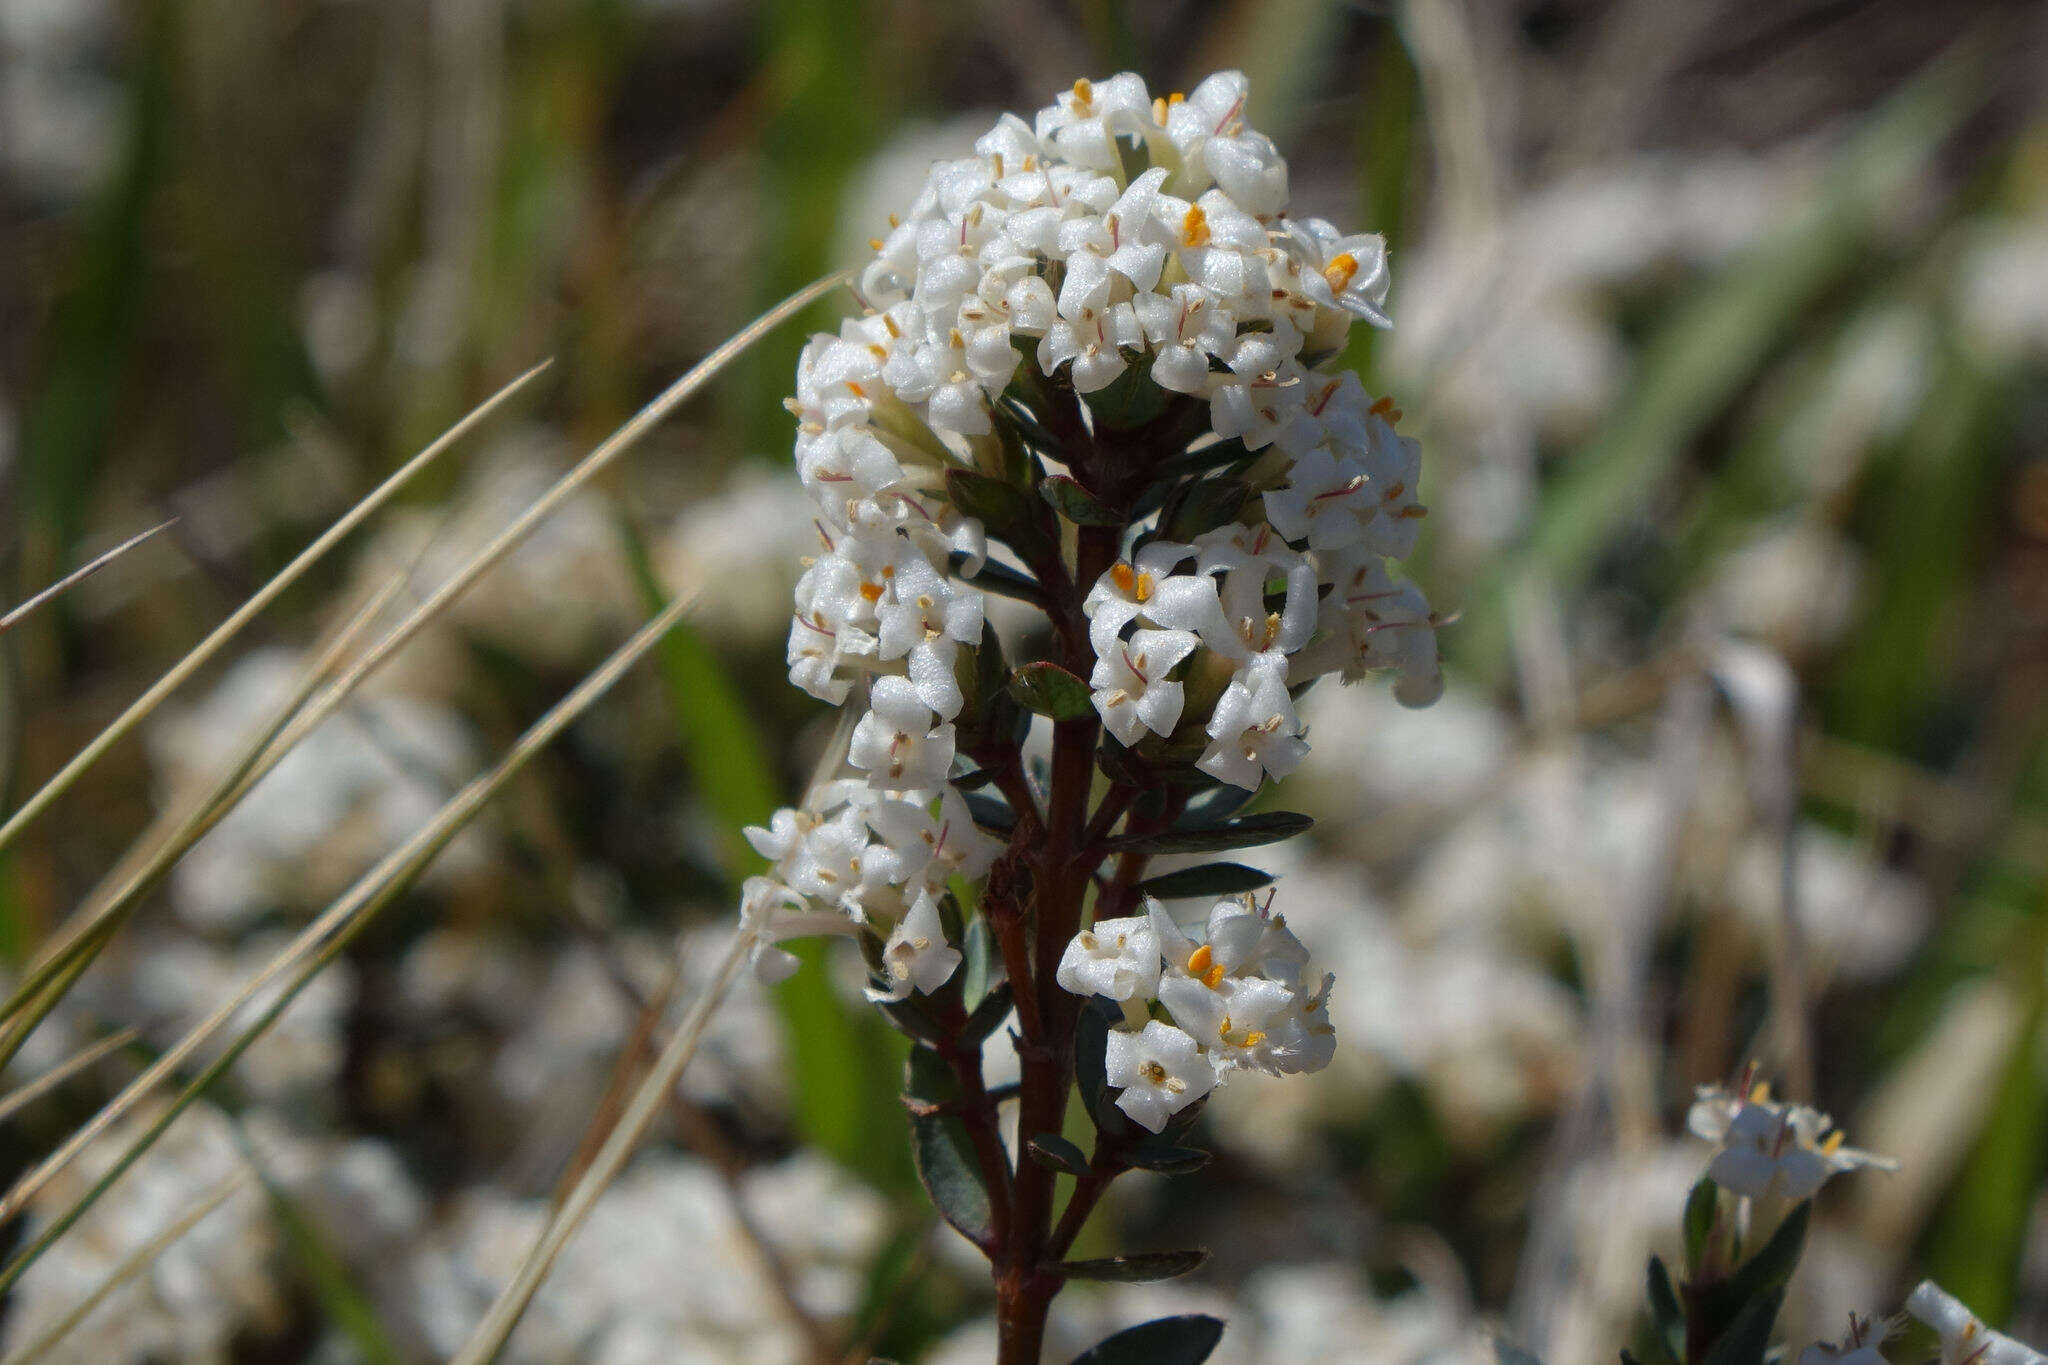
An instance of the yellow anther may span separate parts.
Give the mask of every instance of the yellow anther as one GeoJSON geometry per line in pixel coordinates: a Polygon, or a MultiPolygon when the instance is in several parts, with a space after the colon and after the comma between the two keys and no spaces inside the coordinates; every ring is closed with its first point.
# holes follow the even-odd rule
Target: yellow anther
{"type": "Polygon", "coordinates": [[[1141,1068],[1141,1074],[1145,1080],[1154,1085],[1161,1085],[1167,1078],[1167,1074],[1163,1066],[1155,1061],[1148,1061],[1141,1068]]]}
{"type": "Polygon", "coordinates": [[[957,349],[965,349],[965,340],[959,329],[956,327],[949,330],[949,342],[951,347],[957,349]]]}
{"type": "Polygon", "coordinates": [[[871,583],[863,583],[859,590],[861,596],[870,603],[877,602],[884,592],[882,585],[871,583]]]}
{"type": "Polygon", "coordinates": [[[893,229],[901,225],[901,219],[897,214],[891,213],[888,217],[889,226],[893,229]]]}
{"type": "Polygon", "coordinates": [[[1403,414],[1394,404],[1389,394],[1380,398],[1369,408],[1369,413],[1380,417],[1392,424],[1397,423],[1401,420],[1403,414]]]}
{"type": "Polygon", "coordinates": [[[1121,561],[1112,566],[1110,572],[1112,580],[1120,592],[1128,596],[1133,592],[1135,581],[1134,570],[1129,563],[1121,561]]]}
{"type": "Polygon", "coordinates": [[[880,252],[884,245],[883,239],[877,237],[873,237],[868,240],[869,249],[880,252]]]}
{"type": "Polygon", "coordinates": [[[898,325],[886,313],[881,315],[886,330],[893,339],[901,339],[902,333],[898,325]]]}
{"type": "Polygon", "coordinates": [[[1748,1102],[1755,1104],[1764,1104],[1770,1101],[1771,1088],[1768,1081],[1759,1081],[1748,1095],[1748,1102]]]}
{"type": "Polygon", "coordinates": [[[1155,123],[1162,127],[1166,125],[1168,105],[1164,97],[1153,100],[1153,116],[1155,123]]]}
{"type": "Polygon", "coordinates": [[[1077,105],[1085,107],[1091,103],[1093,94],[1091,83],[1086,78],[1076,79],[1072,88],[1072,96],[1077,105]]]}
{"type": "Polygon", "coordinates": [[[861,398],[865,398],[865,391],[858,382],[848,380],[847,385],[848,390],[855,396],[861,398]]]}
{"type": "Polygon", "coordinates": [[[1248,1048],[1255,1048],[1265,1041],[1267,1036],[1264,1032],[1254,1031],[1247,1034],[1243,1045],[1248,1048]]]}
{"type": "Polygon", "coordinates": [[[1190,975],[1201,977],[1206,975],[1213,963],[1213,953],[1210,945],[1204,944],[1195,949],[1188,958],[1186,969],[1190,975]]]}
{"type": "Polygon", "coordinates": [[[1002,155],[999,151],[994,153],[992,157],[993,165],[993,174],[995,178],[1000,179],[1004,176],[1004,164],[1002,155]]]}
{"type": "Polygon", "coordinates": [[[1323,274],[1333,291],[1341,292],[1350,282],[1359,268],[1359,263],[1353,253],[1343,252],[1332,258],[1324,267],[1323,274]]]}
{"type": "Polygon", "coordinates": [[[1185,94],[1181,92],[1173,92],[1167,96],[1167,102],[1169,106],[1184,103],[1186,98],[1185,94]]]}
{"type": "Polygon", "coordinates": [[[1191,205],[1184,217],[1182,228],[1182,243],[1184,247],[1197,248],[1207,245],[1211,239],[1211,233],[1207,223],[1205,211],[1198,205],[1191,205]]]}
{"type": "Polygon", "coordinates": [[[1225,975],[1224,967],[1219,962],[1210,966],[1201,975],[1201,979],[1211,990],[1218,989],[1225,975]]]}
{"type": "Polygon", "coordinates": [[[1136,573],[1133,595],[1136,601],[1141,604],[1148,602],[1154,591],[1154,580],[1151,573],[1136,573]]]}
{"type": "Polygon", "coordinates": [[[878,343],[870,343],[869,350],[879,358],[886,360],[889,354],[887,348],[878,343]]]}
{"type": "Polygon", "coordinates": [[[1839,1152],[1844,1144],[1844,1133],[1840,1130],[1836,1130],[1828,1135],[1822,1144],[1820,1149],[1824,1155],[1832,1156],[1839,1152]]]}

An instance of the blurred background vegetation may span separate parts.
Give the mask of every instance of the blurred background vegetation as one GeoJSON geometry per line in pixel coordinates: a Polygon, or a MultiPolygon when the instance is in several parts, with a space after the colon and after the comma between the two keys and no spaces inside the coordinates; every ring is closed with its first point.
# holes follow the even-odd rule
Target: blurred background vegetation
{"type": "MultiPolygon", "coordinates": [[[[1388,234],[1397,326],[1347,356],[1425,441],[1432,538],[1413,572],[1448,607],[1452,692],[1435,712],[1399,713],[1373,684],[1317,698],[1314,759],[1278,798],[1323,820],[1310,847],[1281,854],[1283,906],[1335,960],[1346,1063],[1287,1095],[1236,1084],[1207,1120],[1223,1158],[1169,1191],[1140,1185],[1113,1211],[1127,1243],[1215,1248],[1196,1285],[1071,1301],[1073,1338],[1155,1307],[1221,1303],[1236,1325],[1219,1360],[1466,1361],[1482,1319],[1565,1365],[1610,1357],[1704,1153],[1678,1136],[1689,1091],[1757,1057],[1907,1169],[1828,1191],[1793,1330],[1830,1334],[1928,1272],[2025,1340],[2048,1331],[2048,14],[2019,0],[1411,0],[1407,3],[925,0],[0,0],[0,603],[11,604],[156,521],[177,523],[0,639],[0,807],[12,809],[324,526],[472,405],[545,356],[550,374],[306,581],[0,859],[0,958],[17,970],[168,800],[208,774],[376,574],[410,563],[420,592],[658,390],[771,301],[858,254],[930,162],[1085,75],[1135,68],[1163,91],[1231,66],[1252,76],[1252,118],[1291,158],[1296,209],[1388,234]]],[[[339,964],[0,1309],[0,1336],[18,1348],[243,1161],[264,1170],[61,1347],[77,1360],[429,1360],[460,1342],[645,1051],[646,1032],[716,940],[750,856],[733,831],[796,793],[830,718],[782,680],[786,599],[807,534],[782,406],[804,327],[764,343],[481,584],[193,855],[12,1064],[7,1090],[123,1026],[136,1038],[0,1126],[0,1167],[22,1170],[571,685],[667,593],[700,593],[696,623],[543,759],[339,964]]],[[[907,1171],[890,1040],[845,1000],[840,962],[734,1003],[647,1156],[558,1274],[513,1352],[532,1360],[979,1358],[980,1271],[936,1235],[907,1171]]]]}

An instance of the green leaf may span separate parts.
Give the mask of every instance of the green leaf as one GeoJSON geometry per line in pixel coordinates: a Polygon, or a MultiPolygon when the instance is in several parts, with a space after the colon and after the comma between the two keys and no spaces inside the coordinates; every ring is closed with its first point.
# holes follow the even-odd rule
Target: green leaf
{"type": "Polygon", "coordinates": [[[1091,714],[1090,689],[1078,676],[1048,661],[1039,661],[1021,666],[1012,673],[1008,691],[1012,698],[1029,710],[1059,720],[1077,719],[1091,714]]]}
{"type": "Polygon", "coordinates": [[[1161,535],[1170,540],[1185,543],[1235,520],[1251,495],[1250,486],[1239,478],[1213,477],[1194,480],[1175,493],[1162,510],[1160,523],[1161,535]]]}
{"type": "Polygon", "coordinates": [[[1140,1144],[1121,1153],[1122,1160],[1131,1167],[1166,1175],[1178,1175],[1189,1174],[1202,1168],[1212,1160],[1213,1154],[1204,1150],[1154,1142],[1140,1144]]]}
{"type": "Polygon", "coordinates": [[[1208,1358],[1223,1335],[1224,1323],[1219,1319],[1205,1315],[1191,1314],[1157,1319],[1114,1334],[1075,1359],[1072,1365],[1199,1365],[1208,1358]]]}
{"type": "Polygon", "coordinates": [[[1697,1278],[1705,1247],[1712,1233],[1718,1211],[1718,1186],[1710,1179],[1703,1177],[1691,1189],[1686,1202],[1683,1219],[1685,1262],[1689,1278],[1697,1278]]]}
{"type": "Polygon", "coordinates": [[[956,575],[984,591],[1011,598],[1044,609],[1049,603],[1044,591],[1035,579],[992,560],[985,560],[978,572],[971,575],[965,572],[967,556],[964,551],[954,551],[949,556],[949,566],[956,575]]]}
{"type": "MultiPolygon", "coordinates": [[[[911,1114],[912,1155],[918,1176],[937,1210],[946,1221],[978,1245],[987,1245],[992,1237],[991,1200],[963,1122],[951,1114],[911,1114]]],[[[914,1046],[906,1065],[905,1095],[923,1105],[946,1104],[960,1099],[959,1084],[945,1061],[929,1048],[914,1046]]]]}
{"type": "Polygon", "coordinates": [[[1801,1257],[1810,1217],[1811,1201],[1796,1205],[1764,1245],[1726,1280],[1703,1288],[1694,1305],[1702,1317],[1705,1333],[1710,1340],[1726,1334],[1748,1305],[1775,1291],[1780,1295],[1801,1257]]]}
{"type": "Polygon", "coordinates": [[[1166,412],[1170,405],[1193,401],[1152,381],[1149,355],[1132,363],[1110,385],[1083,396],[1098,428],[1105,431],[1127,430],[1154,420],[1166,412]]]}
{"type": "Polygon", "coordinates": [[[1706,1356],[1704,1365],[1765,1365],[1770,1336],[1786,1291],[1780,1286],[1748,1300],[1728,1330],[1716,1341],[1706,1356]]]}
{"type": "Polygon", "coordinates": [[[990,989],[968,1017],[960,1032],[958,1042],[977,1046],[995,1032],[1009,1016],[1014,1004],[1012,988],[1008,980],[1002,980],[990,989]]]}
{"type": "Polygon", "coordinates": [[[981,521],[988,533],[1022,549],[1025,545],[1042,544],[1047,540],[1046,518],[1043,508],[1021,487],[971,470],[953,469],[946,471],[948,497],[960,511],[981,521]]]}
{"type": "Polygon", "coordinates": [[[1126,522],[1125,514],[1099,501],[1077,481],[1066,475],[1052,475],[1039,483],[1038,490],[1041,497],[1063,517],[1076,525],[1121,527],[1126,522]]]}
{"type": "Polygon", "coordinates": [[[1027,1153],[1037,1164],[1050,1170],[1076,1177],[1083,1177],[1090,1173],[1090,1164],[1086,1156],[1077,1145],[1060,1136],[1050,1133],[1039,1133],[1030,1137],[1025,1144],[1027,1153]]]}
{"type": "Polygon", "coordinates": [[[1048,1268],[1063,1278],[1105,1282],[1144,1283],[1168,1279],[1187,1274],[1200,1267],[1209,1257],[1207,1250],[1191,1249],[1182,1251],[1142,1253],[1090,1260],[1064,1262],[1048,1268]]]}
{"type": "Polygon", "coordinates": [[[1165,854],[1219,851],[1257,846],[1281,841],[1310,830],[1316,822],[1309,816],[1292,812],[1274,811],[1225,818],[1203,827],[1116,836],[1106,841],[1107,851],[1165,854]]]}
{"type": "Polygon", "coordinates": [[[1230,896],[1262,888],[1275,880],[1275,874],[1239,863],[1217,862],[1181,869],[1142,881],[1136,889],[1142,894],[1165,900],[1203,896],[1230,896]]]}
{"type": "Polygon", "coordinates": [[[1658,1338],[1669,1358],[1675,1361],[1683,1358],[1685,1335],[1685,1317],[1667,1267],[1661,1258],[1653,1255],[1647,1266],[1647,1297],[1658,1338]]]}

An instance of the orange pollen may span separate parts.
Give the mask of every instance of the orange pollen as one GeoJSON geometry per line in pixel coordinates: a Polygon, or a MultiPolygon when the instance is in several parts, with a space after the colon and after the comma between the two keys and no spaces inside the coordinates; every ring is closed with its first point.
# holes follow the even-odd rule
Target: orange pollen
{"type": "Polygon", "coordinates": [[[1169,106],[1178,105],[1185,102],[1185,94],[1181,92],[1173,92],[1168,95],[1167,102],[1169,106]]]}
{"type": "Polygon", "coordinates": [[[1086,106],[1092,102],[1093,91],[1091,83],[1084,78],[1076,80],[1072,88],[1072,95],[1078,105],[1086,106]]]}
{"type": "Polygon", "coordinates": [[[868,349],[879,358],[886,360],[888,356],[888,350],[878,343],[871,343],[868,349]]]}
{"type": "Polygon", "coordinates": [[[1265,1041],[1267,1035],[1259,1030],[1247,1033],[1243,1046],[1250,1048],[1255,1048],[1265,1041]]]}
{"type": "Polygon", "coordinates": [[[1333,291],[1342,291],[1350,282],[1360,266],[1354,255],[1348,252],[1343,252],[1331,259],[1324,267],[1323,274],[1333,291]]]}
{"type": "Polygon", "coordinates": [[[1373,415],[1378,416],[1391,423],[1398,423],[1402,417],[1401,411],[1394,406],[1393,399],[1389,395],[1382,397],[1372,404],[1368,411],[1373,415]]]}
{"type": "Polygon", "coordinates": [[[852,381],[848,381],[847,386],[850,392],[856,397],[865,398],[865,392],[859,383],[852,381]]]}
{"type": "Polygon", "coordinates": [[[1154,581],[1152,575],[1148,573],[1137,573],[1135,579],[1135,588],[1133,594],[1136,601],[1141,604],[1146,603],[1153,594],[1154,588],[1154,581]]]}
{"type": "Polygon", "coordinates": [[[891,213],[888,217],[888,224],[892,229],[901,225],[901,219],[897,214],[891,213]]]}
{"type": "Polygon", "coordinates": [[[952,328],[949,334],[949,342],[952,348],[959,349],[964,349],[964,339],[958,328],[952,328]]]}
{"type": "Polygon", "coordinates": [[[873,583],[864,583],[859,590],[862,597],[870,603],[877,602],[883,594],[884,590],[881,585],[873,583]]]}
{"type": "Polygon", "coordinates": [[[1748,1095],[1748,1102],[1759,1104],[1768,1103],[1770,1099],[1771,1089],[1769,1081],[1759,1081],[1748,1095]]]}
{"type": "Polygon", "coordinates": [[[1206,215],[1199,205],[1190,205],[1183,221],[1182,232],[1183,246],[1190,248],[1197,248],[1207,245],[1211,239],[1211,233],[1206,220],[1206,215]]]}
{"type": "Polygon", "coordinates": [[[1213,964],[1213,953],[1210,945],[1204,944],[1194,950],[1187,961],[1186,968],[1191,975],[1205,978],[1213,964]]]}
{"type": "Polygon", "coordinates": [[[1135,584],[1135,574],[1131,564],[1124,562],[1118,562],[1110,569],[1110,575],[1118,590],[1126,595],[1132,594],[1135,584]]]}
{"type": "Polygon", "coordinates": [[[1202,982],[1212,990],[1220,988],[1220,984],[1225,974],[1223,966],[1219,964],[1214,964],[1201,974],[1202,982]]]}
{"type": "Polygon", "coordinates": [[[1840,1129],[1828,1135],[1822,1144],[1820,1149],[1824,1155],[1834,1156],[1844,1146],[1844,1134],[1840,1129]]]}

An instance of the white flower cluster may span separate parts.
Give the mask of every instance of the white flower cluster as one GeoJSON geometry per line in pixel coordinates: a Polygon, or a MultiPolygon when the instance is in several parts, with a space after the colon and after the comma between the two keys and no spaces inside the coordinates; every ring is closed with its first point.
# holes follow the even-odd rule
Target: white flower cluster
{"type": "Polygon", "coordinates": [[[1717,1086],[1700,1087],[1688,1117],[1688,1127],[1695,1135],[1721,1144],[1708,1166],[1707,1176],[1721,1187],[1743,1197],[1798,1202],[1809,1198],[1833,1175],[1864,1167],[1895,1170],[1897,1161],[1845,1146],[1844,1136],[1829,1116],[1808,1106],[1771,1101],[1769,1084],[1761,1082],[1732,1094],[1717,1086]]]}
{"type": "Polygon", "coordinates": [[[1064,951],[1055,979],[1062,988],[1079,995],[1101,995],[1123,1006],[1125,1024],[1109,1034],[1105,1057],[1107,1082],[1121,1091],[1115,1103],[1129,1118],[1157,1134],[1173,1114],[1200,1099],[1235,1070],[1251,1068],[1277,1075],[1321,1070],[1334,1056],[1335,1034],[1327,1012],[1332,976],[1312,977],[1307,948],[1270,908],[1247,896],[1218,900],[1209,915],[1204,943],[1194,943],[1154,900],[1143,915],[1101,921],[1077,934],[1064,951]],[[1150,1016],[1154,1000],[1165,1008],[1171,1023],[1150,1016]]]}
{"type": "MultiPolygon", "coordinates": [[[[1906,1312],[1934,1331],[1939,1341],[1940,1356],[1928,1365],[2048,1365],[2048,1356],[1988,1327],[1959,1300],[1931,1280],[1923,1280],[1908,1296],[1906,1312]]],[[[1873,1322],[1850,1314],[1847,1336],[1837,1343],[1816,1343],[1802,1351],[1798,1365],[1890,1365],[1880,1347],[1905,1323],[1905,1314],[1888,1321],[1873,1322]]]]}
{"type": "MultiPolygon", "coordinates": [[[[1390,576],[1385,561],[1411,552],[1419,527],[1419,445],[1394,433],[1392,408],[1368,398],[1354,373],[1322,374],[1311,363],[1337,353],[1355,317],[1385,326],[1385,242],[1286,214],[1287,168],[1270,141],[1244,125],[1247,79],[1232,71],[1209,77],[1188,97],[1151,98],[1135,74],[1076,84],[1029,124],[1008,115],[963,159],[937,163],[908,215],[894,222],[859,281],[872,314],[814,341],[799,372],[799,469],[826,509],[826,552],[801,587],[789,651],[794,681],[827,700],[844,698],[846,674],[903,659],[919,633],[971,640],[979,613],[967,590],[934,591],[940,573],[893,585],[901,551],[888,532],[914,530],[937,568],[950,537],[973,535],[935,505],[945,450],[991,432],[991,402],[1011,382],[1024,348],[1048,376],[1065,365],[1077,392],[1099,391],[1139,362],[1159,388],[1208,401],[1214,436],[1268,452],[1253,468],[1263,522],[1222,526],[1191,547],[1156,543],[1113,569],[1089,600],[1098,665],[1091,682],[1098,710],[1121,741],[1170,732],[1181,716],[1180,685],[1163,677],[1202,645],[1238,664],[1228,693],[1211,714],[1204,770],[1243,787],[1291,771],[1306,749],[1288,689],[1329,671],[1399,670],[1403,700],[1426,704],[1440,689],[1433,621],[1420,592],[1390,576]],[[1267,609],[1267,585],[1286,581],[1285,609],[1267,609]]],[[[920,695],[942,715],[949,685],[930,667],[920,695]]]]}
{"type": "Polygon", "coordinates": [[[881,729],[913,715],[912,730],[929,723],[931,712],[898,676],[876,680],[874,706],[856,730],[850,759],[869,771],[869,780],[841,779],[819,785],[804,808],[782,808],[767,825],[744,830],[751,845],[774,863],[770,874],[746,879],[742,896],[742,924],[755,933],[754,966],[769,981],[784,979],[796,969],[799,960],[775,944],[795,937],[856,932],[863,924],[886,936],[883,959],[887,985],[869,992],[872,999],[894,1001],[934,990],[950,978],[962,955],[947,942],[936,903],[953,875],[977,881],[987,870],[1003,846],[976,826],[959,792],[945,783],[945,766],[952,759],[951,726],[944,724],[943,759],[932,759],[930,734],[911,740],[904,730],[896,757],[881,729]]]}

